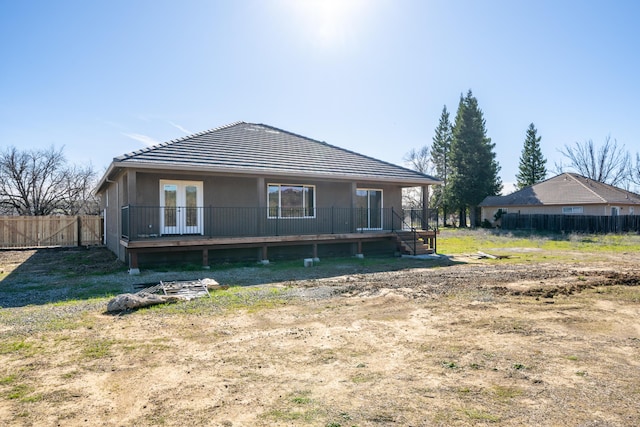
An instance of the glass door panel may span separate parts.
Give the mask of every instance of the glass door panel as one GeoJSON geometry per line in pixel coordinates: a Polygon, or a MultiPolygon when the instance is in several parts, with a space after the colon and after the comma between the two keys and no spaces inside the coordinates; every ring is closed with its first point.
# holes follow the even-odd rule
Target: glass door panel
{"type": "Polygon", "coordinates": [[[369,190],[369,229],[382,229],[382,190],[369,190]]]}
{"type": "Polygon", "coordinates": [[[161,230],[162,234],[203,234],[202,219],[202,207],[203,203],[202,188],[202,182],[176,181],[170,181],[160,180],[160,186],[161,190],[160,195],[160,205],[161,230]]]}
{"type": "Polygon", "coordinates": [[[368,229],[368,190],[356,190],[356,225],[357,229],[368,229]]]}
{"type": "Polygon", "coordinates": [[[161,216],[163,220],[163,234],[177,234],[177,186],[173,184],[164,184],[163,186],[164,202],[162,208],[161,216]]]}
{"type": "Polygon", "coordinates": [[[364,189],[358,189],[356,192],[356,220],[357,228],[361,230],[382,230],[382,209],[383,205],[382,190],[364,189]]]}
{"type": "Polygon", "coordinates": [[[199,224],[200,209],[198,207],[198,187],[194,185],[184,185],[185,210],[184,215],[185,234],[196,234],[200,233],[199,224]]]}

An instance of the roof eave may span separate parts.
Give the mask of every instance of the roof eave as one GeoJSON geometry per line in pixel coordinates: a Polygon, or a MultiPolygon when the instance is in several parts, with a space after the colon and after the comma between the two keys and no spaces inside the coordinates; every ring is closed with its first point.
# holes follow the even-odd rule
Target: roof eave
{"type": "Polygon", "coordinates": [[[116,161],[113,161],[109,166],[98,183],[94,191],[96,194],[100,192],[103,188],[109,181],[109,176],[111,176],[114,172],[116,168],[116,161]]]}
{"type": "Polygon", "coordinates": [[[129,159],[125,161],[114,160],[109,167],[97,187],[98,192],[108,181],[108,177],[118,168],[125,168],[165,170],[188,172],[205,172],[212,173],[239,174],[257,176],[273,175],[282,176],[300,177],[302,175],[309,178],[343,180],[365,182],[381,182],[398,184],[403,186],[410,187],[429,185],[441,185],[442,181],[437,180],[426,177],[424,179],[416,178],[394,178],[359,175],[308,173],[303,173],[296,171],[272,171],[254,168],[237,168],[202,166],[189,166],[188,170],[184,166],[178,165],[164,164],[152,162],[140,162],[129,159]]]}

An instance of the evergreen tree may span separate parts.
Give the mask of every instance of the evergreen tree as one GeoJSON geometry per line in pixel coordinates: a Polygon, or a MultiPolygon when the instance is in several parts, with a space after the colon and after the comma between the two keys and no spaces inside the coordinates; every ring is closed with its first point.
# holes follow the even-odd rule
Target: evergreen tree
{"type": "Polygon", "coordinates": [[[526,137],[519,164],[519,172],[516,176],[517,182],[517,188],[520,189],[535,184],[544,180],[547,174],[546,166],[546,160],[543,155],[540,146],[541,137],[537,136],[537,130],[532,122],[528,128],[526,133],[526,137]]]}
{"type": "Polygon", "coordinates": [[[436,177],[444,183],[440,186],[434,186],[432,201],[434,202],[434,207],[442,212],[444,226],[447,226],[447,217],[449,210],[449,204],[445,197],[449,171],[450,154],[452,138],[452,126],[450,122],[449,113],[445,105],[443,108],[440,119],[433,138],[433,143],[431,149],[431,158],[434,166],[436,177]]]}
{"type": "Polygon", "coordinates": [[[470,210],[471,226],[475,227],[478,221],[477,206],[486,196],[498,194],[502,188],[502,183],[498,173],[500,168],[496,160],[494,150],[495,146],[487,136],[483,114],[478,105],[477,100],[469,89],[465,98],[461,96],[453,130],[453,137],[451,145],[450,166],[451,166],[446,193],[453,206],[460,210],[460,227],[467,227],[466,218],[468,210],[470,210]]]}

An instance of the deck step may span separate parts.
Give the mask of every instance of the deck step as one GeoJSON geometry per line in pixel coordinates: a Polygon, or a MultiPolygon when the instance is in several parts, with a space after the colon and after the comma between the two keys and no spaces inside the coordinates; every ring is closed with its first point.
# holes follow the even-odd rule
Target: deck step
{"type": "Polygon", "coordinates": [[[396,242],[398,250],[403,254],[412,255],[418,255],[431,254],[435,253],[435,245],[436,233],[433,231],[417,230],[414,237],[414,232],[410,231],[403,231],[397,232],[396,242]],[[414,252],[413,244],[414,238],[416,247],[414,252]]]}

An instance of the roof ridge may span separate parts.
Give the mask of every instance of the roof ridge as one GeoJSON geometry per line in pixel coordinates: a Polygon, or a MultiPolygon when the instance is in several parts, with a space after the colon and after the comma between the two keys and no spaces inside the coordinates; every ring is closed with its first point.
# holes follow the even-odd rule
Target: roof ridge
{"type": "Polygon", "coordinates": [[[115,159],[122,160],[133,157],[140,154],[154,150],[158,148],[163,147],[179,142],[202,135],[238,125],[247,122],[241,121],[237,121],[214,128],[199,132],[191,134],[178,138],[173,139],[168,141],[161,142],[153,145],[129,152],[115,158],[115,159]]]}
{"type": "Polygon", "coordinates": [[[590,188],[584,183],[580,181],[577,177],[579,177],[583,178],[587,181],[590,181],[602,184],[609,185],[604,183],[603,183],[581,175],[576,173],[567,173],[571,178],[602,201],[602,202],[607,203],[609,202],[594,190],[590,188]]]}
{"type": "Polygon", "coordinates": [[[263,126],[282,132],[295,136],[333,148],[348,153],[379,162],[383,163],[390,166],[400,168],[429,178],[439,180],[436,177],[402,166],[383,160],[376,158],[360,153],[338,146],[330,144],[325,141],[321,141],[292,132],[275,127],[270,125],[264,124],[259,124],[253,123],[256,125],[263,126]]]}

